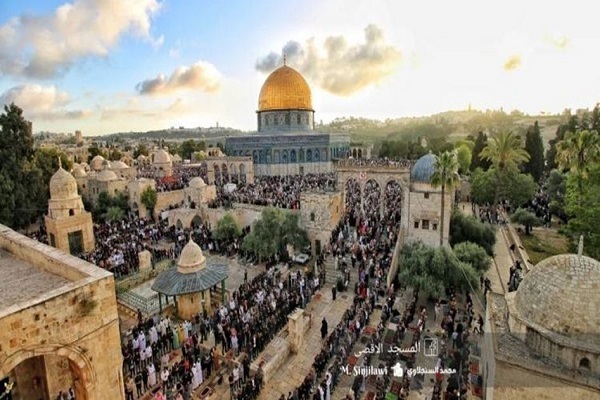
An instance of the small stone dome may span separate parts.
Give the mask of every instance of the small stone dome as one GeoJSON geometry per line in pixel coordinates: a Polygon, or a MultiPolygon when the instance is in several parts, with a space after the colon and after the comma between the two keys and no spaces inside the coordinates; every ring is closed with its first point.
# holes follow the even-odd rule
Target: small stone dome
{"type": "Polygon", "coordinates": [[[207,186],[203,179],[200,177],[195,177],[191,179],[188,185],[191,188],[196,188],[194,189],[201,188],[207,186]]]}
{"type": "Polygon", "coordinates": [[[111,168],[114,169],[125,169],[129,168],[128,165],[121,161],[115,161],[111,163],[111,168]]]}
{"type": "Polygon", "coordinates": [[[105,182],[117,180],[118,178],[116,174],[114,172],[107,169],[104,169],[96,175],[95,180],[105,182]]]}
{"type": "Polygon", "coordinates": [[[78,196],[76,179],[68,172],[62,168],[62,165],[60,165],[56,173],[51,177],[49,185],[51,199],[53,200],[72,199],[78,196]]]}
{"type": "MultiPolygon", "coordinates": [[[[537,330],[541,328],[562,336],[583,335],[597,334],[600,323],[600,262],[586,256],[579,256],[575,254],[567,254],[550,257],[540,262],[525,276],[520,284],[515,296],[515,306],[521,320],[531,327],[537,330]]],[[[593,346],[600,352],[600,342],[596,341],[594,345],[590,339],[588,345],[593,346]]]]}
{"type": "Polygon", "coordinates": [[[144,161],[146,160],[146,156],[145,156],[142,154],[140,154],[137,159],[139,161],[144,161]]]}
{"type": "Polygon", "coordinates": [[[435,167],[436,157],[430,153],[423,156],[416,162],[411,171],[411,177],[410,175],[411,182],[424,183],[430,183],[431,178],[435,171],[435,167]]]}
{"type": "Polygon", "coordinates": [[[172,161],[175,162],[181,162],[182,160],[182,158],[177,154],[176,154],[172,157],[172,161]]]}
{"type": "Polygon", "coordinates": [[[200,247],[190,237],[189,241],[183,249],[181,254],[177,263],[177,268],[180,273],[193,273],[201,270],[205,268],[206,264],[206,260],[200,247]]]}
{"type": "Polygon", "coordinates": [[[82,166],[81,166],[77,164],[73,167],[72,174],[75,178],[82,178],[87,177],[87,174],[82,166]]]}
{"type": "Polygon", "coordinates": [[[162,164],[171,163],[171,158],[169,154],[163,149],[159,149],[155,155],[154,159],[154,163],[158,164],[162,164]]]}
{"type": "Polygon", "coordinates": [[[104,166],[104,162],[106,161],[103,156],[99,155],[96,155],[91,161],[90,165],[91,169],[96,170],[96,171],[101,170],[104,166]]]}

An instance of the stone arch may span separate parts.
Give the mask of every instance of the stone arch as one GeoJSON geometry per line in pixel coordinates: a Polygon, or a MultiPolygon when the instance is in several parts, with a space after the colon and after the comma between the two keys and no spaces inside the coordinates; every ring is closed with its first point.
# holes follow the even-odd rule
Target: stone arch
{"type": "Polygon", "coordinates": [[[383,208],[386,215],[392,215],[395,219],[399,221],[402,213],[403,195],[403,188],[401,182],[393,178],[389,178],[385,183],[384,187],[383,202],[384,200],[383,208]]]}
{"type": "Polygon", "coordinates": [[[363,196],[366,208],[376,207],[378,210],[381,205],[383,191],[380,182],[375,178],[370,178],[365,182],[363,190],[363,196]]]}
{"type": "Polygon", "coordinates": [[[228,168],[226,163],[223,163],[221,167],[221,172],[224,182],[230,181],[229,180],[229,173],[228,168]]]}
{"type": "Polygon", "coordinates": [[[235,163],[233,163],[229,165],[229,172],[231,179],[236,181],[237,183],[238,177],[238,169],[235,163]]]}
{"type": "Polygon", "coordinates": [[[195,215],[192,219],[190,223],[190,226],[193,228],[200,227],[198,226],[202,225],[202,220],[199,215],[195,215]]]}
{"type": "Polygon", "coordinates": [[[138,210],[139,208],[138,204],[136,203],[138,202],[133,202],[132,206],[132,210],[138,210]]]}
{"type": "Polygon", "coordinates": [[[181,220],[179,218],[176,222],[176,228],[181,229],[183,228],[183,225],[181,220]]]}
{"type": "Polygon", "coordinates": [[[581,358],[578,365],[580,369],[591,370],[591,364],[590,360],[586,357],[582,357],[584,358],[581,358]]]}
{"type": "Polygon", "coordinates": [[[246,167],[245,163],[240,163],[239,166],[239,177],[240,183],[245,183],[246,181],[246,167]]]}
{"type": "Polygon", "coordinates": [[[346,211],[354,213],[360,209],[361,200],[362,196],[362,188],[358,180],[354,177],[350,177],[344,182],[345,200],[345,207],[346,211]]]}
{"type": "Polygon", "coordinates": [[[357,158],[357,154],[356,149],[352,149],[352,156],[353,158],[357,158]]]}
{"type": "Polygon", "coordinates": [[[360,147],[357,152],[357,154],[358,158],[362,158],[363,154],[362,155],[362,150],[360,147]]]}
{"type": "Polygon", "coordinates": [[[215,181],[215,183],[219,183],[221,180],[221,171],[218,164],[214,162],[213,166],[215,181]]]}
{"type": "Polygon", "coordinates": [[[77,346],[69,345],[49,344],[51,345],[45,345],[26,347],[21,349],[0,361],[0,377],[6,377],[21,363],[31,358],[39,356],[52,355],[63,357],[69,360],[72,373],[76,374],[81,385],[76,384],[74,388],[77,400],[87,400],[97,382],[97,377],[90,359],[85,355],[85,351],[77,346]]]}

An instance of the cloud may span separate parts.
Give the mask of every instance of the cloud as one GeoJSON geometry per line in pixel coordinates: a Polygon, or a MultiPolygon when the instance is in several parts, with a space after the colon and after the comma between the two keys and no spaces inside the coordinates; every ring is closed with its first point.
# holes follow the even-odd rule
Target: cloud
{"type": "Polygon", "coordinates": [[[148,38],[153,45],[160,44],[162,38],[152,39],[150,35],[151,17],[161,6],[157,0],[75,0],[70,3],[65,3],[58,7],[52,14],[44,16],[21,15],[10,20],[0,27],[0,74],[23,75],[36,78],[51,78],[68,70],[77,61],[88,56],[107,56],[123,35],[130,32],[140,37],[148,38]]]}
{"type": "Polygon", "coordinates": [[[18,106],[24,110],[25,115],[29,118],[35,118],[48,120],[65,119],[83,119],[91,116],[91,111],[85,110],[68,110],[64,108],[69,103],[69,97],[67,93],[63,91],[59,91],[55,86],[44,86],[32,84],[27,84],[11,88],[4,92],[0,97],[0,104],[9,104],[13,102],[18,106]]]}
{"type": "Polygon", "coordinates": [[[206,62],[200,61],[190,67],[182,66],[176,69],[168,78],[162,74],[153,79],[144,80],[136,85],[136,89],[140,94],[157,96],[170,94],[175,92],[189,90],[198,90],[206,92],[217,92],[220,88],[221,75],[218,71],[215,66],[206,62]]]}
{"type": "Polygon", "coordinates": [[[553,37],[549,35],[547,35],[543,38],[554,47],[560,50],[564,49],[569,45],[570,41],[569,37],[563,36],[559,38],[553,37]]]}
{"type": "Polygon", "coordinates": [[[521,56],[517,55],[513,55],[508,58],[503,67],[505,71],[511,71],[515,70],[521,66],[522,64],[521,56]]]}
{"type": "MultiPolygon", "coordinates": [[[[283,51],[287,58],[288,64],[297,69],[319,87],[334,94],[346,96],[359,91],[382,80],[396,71],[402,58],[401,51],[387,42],[381,29],[375,25],[371,24],[364,29],[364,43],[358,44],[351,44],[342,36],[329,36],[319,46],[313,38],[306,40],[304,44],[296,41],[290,41],[284,46],[283,51]]],[[[267,73],[282,65],[282,55],[272,52],[258,60],[255,66],[257,70],[267,73]]]]}
{"type": "Polygon", "coordinates": [[[164,35],[160,35],[159,37],[155,39],[151,38],[150,40],[152,47],[156,50],[160,49],[164,43],[164,35]]]}

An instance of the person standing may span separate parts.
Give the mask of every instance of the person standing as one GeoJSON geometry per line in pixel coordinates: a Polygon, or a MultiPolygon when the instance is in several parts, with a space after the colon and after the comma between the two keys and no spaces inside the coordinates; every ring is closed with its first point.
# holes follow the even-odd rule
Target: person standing
{"type": "Polygon", "coordinates": [[[135,385],[133,380],[131,376],[128,376],[127,380],[126,381],[125,388],[126,400],[134,400],[134,389],[135,385]]]}
{"type": "Polygon", "coordinates": [[[320,331],[321,331],[321,336],[323,340],[324,340],[327,335],[328,328],[328,324],[325,318],[323,318],[320,331]]]}
{"type": "Polygon", "coordinates": [[[335,285],[333,286],[332,287],[332,300],[335,301],[336,299],[336,289],[335,285]]]}

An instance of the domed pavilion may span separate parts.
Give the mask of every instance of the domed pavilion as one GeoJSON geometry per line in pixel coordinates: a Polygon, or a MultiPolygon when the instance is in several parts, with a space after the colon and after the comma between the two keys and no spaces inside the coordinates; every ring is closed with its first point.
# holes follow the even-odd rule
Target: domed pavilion
{"type": "Polygon", "coordinates": [[[257,114],[257,134],[245,136],[227,137],[225,149],[228,156],[241,156],[252,157],[254,164],[254,174],[259,175],[282,175],[333,172],[333,160],[347,157],[350,150],[350,140],[348,135],[319,133],[315,131],[315,111],[313,107],[311,88],[305,79],[298,71],[287,65],[284,59],[284,65],[273,71],[266,79],[259,94],[257,114]]]}
{"type": "Polygon", "coordinates": [[[174,268],[169,269],[158,276],[152,286],[152,290],[159,292],[159,306],[162,313],[162,295],[174,297],[178,316],[185,319],[192,319],[200,312],[212,313],[211,289],[216,288],[220,283],[222,300],[223,302],[225,297],[225,282],[228,276],[226,265],[208,263],[200,247],[191,238],[183,250],[174,268]]]}
{"type": "Polygon", "coordinates": [[[51,177],[49,185],[50,193],[50,198],[48,202],[48,213],[44,219],[50,245],[69,253],[76,255],[94,250],[95,246],[92,217],[90,213],[85,210],[81,197],[78,193],[78,187],[76,179],[70,173],[63,169],[59,158],[59,167],[55,174],[51,177]]]}

